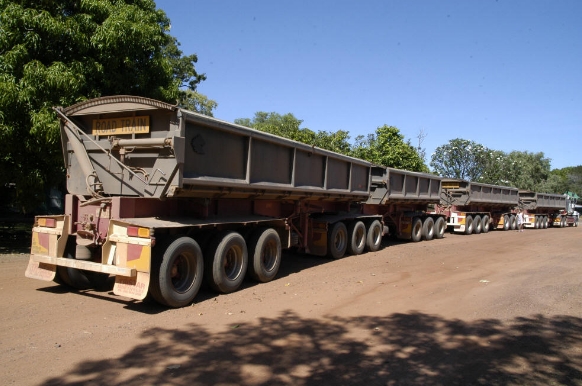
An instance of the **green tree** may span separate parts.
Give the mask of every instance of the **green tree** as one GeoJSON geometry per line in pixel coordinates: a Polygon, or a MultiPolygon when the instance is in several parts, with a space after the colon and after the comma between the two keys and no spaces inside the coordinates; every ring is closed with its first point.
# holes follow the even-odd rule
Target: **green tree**
{"type": "Polygon", "coordinates": [[[349,141],[349,133],[346,131],[329,132],[323,131],[315,132],[307,128],[301,128],[302,121],[290,113],[283,115],[273,112],[269,113],[265,112],[257,112],[253,119],[245,118],[241,118],[235,119],[235,123],[241,125],[279,136],[324,149],[344,154],[349,154],[351,149],[349,141]]]}
{"type": "Polygon", "coordinates": [[[484,165],[483,171],[478,181],[479,182],[496,185],[509,186],[512,182],[507,178],[511,173],[509,166],[509,162],[507,159],[507,155],[505,152],[496,150],[488,150],[488,152],[482,154],[482,161],[484,165]]]}
{"type": "Polygon", "coordinates": [[[566,182],[567,184],[559,192],[564,193],[567,191],[575,192],[582,197],[582,165],[574,167],[568,167],[560,170],[564,170],[567,176],[566,182]]]}
{"type": "Polygon", "coordinates": [[[544,184],[550,175],[551,160],[545,157],[543,152],[533,153],[525,151],[512,151],[506,156],[504,168],[506,174],[506,178],[510,185],[521,189],[535,191],[541,191],[544,184]]]}
{"type": "Polygon", "coordinates": [[[196,55],[183,56],[176,39],[169,34],[169,20],[163,11],[157,9],[153,0],[0,0],[0,110],[0,184],[15,183],[17,204],[26,212],[44,198],[44,190],[61,182],[64,177],[58,123],[52,107],[56,105],[69,105],[85,99],[107,95],[126,94],[145,96],[173,103],[187,104],[198,83],[206,78],[195,71],[196,55]]]}
{"type": "Polygon", "coordinates": [[[270,113],[260,111],[255,113],[254,119],[244,118],[235,119],[234,123],[272,134],[304,143],[313,144],[315,137],[315,133],[308,129],[300,127],[303,121],[296,118],[293,114],[289,113],[282,115],[275,112],[270,113]]]}
{"type": "Polygon", "coordinates": [[[189,90],[180,90],[179,106],[183,108],[203,114],[209,116],[213,117],[213,111],[217,106],[217,102],[208,98],[208,97],[195,91],[189,90]]]}
{"type": "Polygon", "coordinates": [[[348,131],[338,130],[337,132],[317,131],[315,138],[314,145],[318,147],[342,154],[347,155],[351,155],[351,145],[349,141],[350,137],[348,131]]]}
{"type": "Polygon", "coordinates": [[[551,171],[547,180],[543,182],[540,186],[541,191],[546,192],[562,194],[568,192],[568,191],[576,193],[580,196],[582,196],[582,165],[580,166],[572,167],[568,167],[560,169],[555,169],[551,171]]]}
{"type": "Polygon", "coordinates": [[[458,138],[449,141],[449,143],[438,147],[432,155],[430,165],[437,174],[444,177],[453,178],[457,178],[472,181],[480,181],[484,173],[490,165],[492,160],[492,155],[490,150],[484,146],[473,141],[458,138]]]}
{"type": "Polygon", "coordinates": [[[411,145],[410,141],[405,141],[404,137],[396,127],[385,125],[377,128],[375,134],[368,134],[368,136],[357,136],[352,151],[352,156],[366,160],[379,165],[412,171],[425,172],[429,171],[417,149],[411,145]]]}

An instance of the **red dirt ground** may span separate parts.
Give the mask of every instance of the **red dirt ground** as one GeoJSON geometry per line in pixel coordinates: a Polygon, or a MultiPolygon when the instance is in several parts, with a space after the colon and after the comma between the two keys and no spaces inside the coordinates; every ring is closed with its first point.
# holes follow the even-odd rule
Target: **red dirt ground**
{"type": "Polygon", "coordinates": [[[297,385],[582,385],[582,259],[580,251],[582,227],[514,232],[499,232],[468,236],[447,234],[444,239],[418,243],[386,242],[380,251],[336,260],[286,253],[277,279],[267,284],[246,283],[240,291],[224,296],[202,291],[192,306],[179,309],[165,309],[152,304],[131,301],[113,295],[110,291],[70,291],[53,283],[24,278],[28,254],[0,254],[0,381],[6,385],[297,385]]]}

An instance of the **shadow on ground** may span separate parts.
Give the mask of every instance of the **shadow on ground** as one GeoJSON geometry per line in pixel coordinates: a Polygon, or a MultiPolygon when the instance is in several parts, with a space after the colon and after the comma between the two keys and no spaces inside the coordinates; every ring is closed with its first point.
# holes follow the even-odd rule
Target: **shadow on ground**
{"type": "Polygon", "coordinates": [[[518,318],[506,324],[494,319],[468,322],[419,313],[395,314],[385,317],[306,319],[288,311],[273,319],[264,318],[250,324],[233,324],[226,332],[210,334],[204,327],[193,323],[183,330],[149,329],[142,333],[141,342],[120,357],[79,363],[71,372],[45,381],[43,385],[144,385],[172,384],[183,385],[506,385],[582,385],[582,318],[567,316],[518,318]]]}

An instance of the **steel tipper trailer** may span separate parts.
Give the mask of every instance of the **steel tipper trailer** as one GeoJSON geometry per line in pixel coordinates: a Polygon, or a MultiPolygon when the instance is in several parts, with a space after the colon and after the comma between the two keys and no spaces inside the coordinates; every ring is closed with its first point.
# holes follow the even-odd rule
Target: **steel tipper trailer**
{"type": "Polygon", "coordinates": [[[383,231],[382,215],[362,212],[360,203],[369,199],[372,164],[359,160],[188,111],[163,102],[132,96],[114,96],[89,100],[57,111],[61,121],[62,146],[67,175],[67,191],[64,215],[36,217],[32,235],[31,257],[26,273],[26,277],[57,281],[79,289],[99,286],[110,275],[115,275],[114,293],[135,299],[143,299],[148,295],[161,304],[178,307],[191,303],[204,279],[216,292],[225,293],[237,290],[246,274],[260,282],[272,281],[279,269],[282,248],[294,248],[312,254],[340,258],[346,253],[356,254],[379,248],[383,231]]]}
{"type": "Polygon", "coordinates": [[[570,222],[568,221],[567,200],[567,196],[558,194],[542,193],[522,190],[519,191],[520,207],[524,212],[524,224],[526,228],[535,228],[533,229],[546,228],[549,226],[558,227],[565,227],[570,223],[574,226],[575,222],[572,215],[570,222]]]}
{"type": "Polygon", "coordinates": [[[440,204],[436,208],[438,213],[446,214],[448,228],[455,232],[467,234],[486,232],[492,229],[517,229],[517,219],[513,211],[519,203],[518,189],[510,187],[471,182],[459,179],[443,179],[440,204]]]}
{"type": "Polygon", "coordinates": [[[363,214],[381,214],[385,225],[384,232],[397,238],[411,240],[416,242],[435,238],[439,239],[443,237],[446,229],[446,222],[444,214],[430,213],[428,209],[440,202],[441,183],[442,177],[430,174],[407,171],[393,168],[373,167],[372,172],[370,197],[363,205],[363,214]]]}

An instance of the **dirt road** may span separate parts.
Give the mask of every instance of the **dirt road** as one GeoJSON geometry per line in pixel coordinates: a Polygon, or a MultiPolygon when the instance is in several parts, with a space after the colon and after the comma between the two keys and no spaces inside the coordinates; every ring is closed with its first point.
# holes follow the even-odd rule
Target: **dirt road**
{"type": "Polygon", "coordinates": [[[202,291],[192,306],[180,309],[169,309],[119,298],[106,291],[71,292],[55,284],[24,278],[28,255],[0,255],[0,383],[7,385],[324,385],[336,384],[387,385],[582,385],[582,227],[574,228],[501,232],[467,236],[447,234],[444,239],[418,243],[385,243],[381,251],[334,261],[316,257],[286,254],[277,280],[260,286],[249,282],[237,293],[219,296],[202,291]]]}

